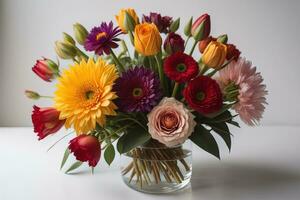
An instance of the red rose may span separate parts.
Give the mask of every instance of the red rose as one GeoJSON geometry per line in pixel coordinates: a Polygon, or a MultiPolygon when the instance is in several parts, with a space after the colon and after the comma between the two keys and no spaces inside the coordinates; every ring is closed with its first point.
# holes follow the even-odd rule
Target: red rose
{"type": "Polygon", "coordinates": [[[225,45],[227,46],[227,52],[226,59],[228,60],[233,59],[237,61],[237,60],[239,57],[241,52],[237,49],[235,45],[231,44],[230,44],[225,45]]]}
{"type": "Polygon", "coordinates": [[[199,76],[189,82],[183,92],[183,95],[186,101],[191,108],[199,112],[199,113],[206,114],[212,113],[220,110],[221,109],[223,100],[222,99],[222,94],[219,86],[216,81],[209,77],[205,76],[199,76]]]}
{"type": "Polygon", "coordinates": [[[78,136],[70,141],[69,146],[70,151],[73,153],[77,160],[84,162],[88,161],[89,166],[94,167],[95,167],[100,159],[101,153],[101,146],[99,141],[95,136],[89,135],[84,135],[84,134],[78,136]]]}
{"type": "Polygon", "coordinates": [[[180,83],[189,81],[191,79],[198,75],[199,71],[198,63],[190,56],[182,52],[176,52],[165,59],[164,64],[164,71],[166,74],[170,79],[180,83]]]}
{"type": "Polygon", "coordinates": [[[177,52],[184,52],[184,41],[181,36],[173,32],[170,32],[164,42],[164,50],[169,54],[171,54],[177,52]]]}
{"type": "Polygon", "coordinates": [[[58,74],[58,66],[52,60],[44,58],[43,60],[38,60],[32,69],[32,71],[36,74],[41,78],[46,81],[49,82],[58,74]]]}
{"type": "Polygon", "coordinates": [[[32,115],[32,120],[34,127],[34,132],[38,133],[39,140],[40,140],[51,134],[52,134],[58,131],[64,124],[65,120],[59,120],[59,116],[60,112],[53,108],[40,108],[36,106],[32,107],[34,108],[32,115]]]}

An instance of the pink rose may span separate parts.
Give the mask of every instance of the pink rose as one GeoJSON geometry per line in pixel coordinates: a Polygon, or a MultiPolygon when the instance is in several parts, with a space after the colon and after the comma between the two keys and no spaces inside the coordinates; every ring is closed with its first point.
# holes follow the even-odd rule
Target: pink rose
{"type": "Polygon", "coordinates": [[[169,98],[165,97],[161,101],[157,106],[153,108],[151,112],[148,115],[148,130],[151,135],[153,139],[155,139],[169,147],[181,144],[190,136],[193,131],[196,124],[194,120],[194,115],[190,111],[186,109],[182,103],[173,98],[169,98]]]}

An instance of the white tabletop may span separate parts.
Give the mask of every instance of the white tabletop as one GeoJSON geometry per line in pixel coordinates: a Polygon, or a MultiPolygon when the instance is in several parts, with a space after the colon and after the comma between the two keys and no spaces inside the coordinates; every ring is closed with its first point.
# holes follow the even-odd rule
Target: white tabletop
{"type": "Polygon", "coordinates": [[[161,199],[210,200],[260,199],[267,200],[300,200],[300,127],[292,127],[274,126],[268,127],[234,129],[233,147],[230,155],[226,150],[225,145],[220,141],[223,159],[219,161],[196,147],[193,148],[193,172],[191,186],[179,192],[159,196],[140,193],[129,189],[122,181],[118,169],[118,159],[114,162],[113,166],[109,168],[103,159],[98,165],[93,176],[85,165],[71,175],[65,175],[59,168],[61,158],[68,141],[72,136],[61,142],[47,154],[46,149],[54,142],[66,133],[65,130],[43,141],[38,141],[31,128],[0,128],[0,200],[62,200],[66,199],[77,200],[95,200],[140,199],[144,200],[153,199],[157,200],[161,199]]]}

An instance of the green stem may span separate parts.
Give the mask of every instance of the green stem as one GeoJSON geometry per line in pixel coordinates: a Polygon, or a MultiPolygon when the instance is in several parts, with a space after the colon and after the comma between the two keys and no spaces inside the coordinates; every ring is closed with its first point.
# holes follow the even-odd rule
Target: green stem
{"type": "Polygon", "coordinates": [[[129,57],[131,58],[130,53],[127,46],[126,42],[124,40],[124,48],[125,48],[127,52],[129,57]]]}
{"type": "Polygon", "coordinates": [[[130,31],[128,31],[128,32],[130,39],[131,42],[134,47],[134,36],[132,32],[130,31]]]}
{"type": "Polygon", "coordinates": [[[111,48],[110,50],[111,54],[118,67],[120,73],[125,71],[125,68],[124,67],[115,54],[112,50],[111,48]]]}
{"type": "Polygon", "coordinates": [[[161,85],[164,91],[165,91],[166,88],[165,85],[163,70],[162,65],[159,58],[158,59],[158,55],[155,55],[155,57],[158,67],[158,71],[161,85]]]}
{"type": "Polygon", "coordinates": [[[195,40],[191,50],[189,54],[191,56],[193,53],[196,46],[198,42],[198,41],[195,40]]]}
{"type": "Polygon", "coordinates": [[[74,46],[78,52],[82,57],[85,57],[83,58],[87,61],[89,57],[77,47],[75,46],[74,46]]]}
{"type": "Polygon", "coordinates": [[[192,36],[188,36],[185,43],[184,47],[186,48],[187,45],[189,40],[191,37],[192,36]]]}
{"type": "Polygon", "coordinates": [[[173,96],[175,99],[178,89],[179,83],[177,82],[175,82],[172,94],[172,98],[173,96]]]}
{"type": "Polygon", "coordinates": [[[47,152],[51,150],[55,145],[68,136],[73,133],[75,132],[73,131],[69,133],[64,136],[57,141],[47,149],[47,152]]]}
{"type": "Polygon", "coordinates": [[[51,99],[55,97],[50,96],[39,96],[42,98],[50,98],[51,99]]]}
{"type": "Polygon", "coordinates": [[[71,59],[73,60],[73,61],[77,63],[79,63],[79,62],[75,57],[71,59]]]}

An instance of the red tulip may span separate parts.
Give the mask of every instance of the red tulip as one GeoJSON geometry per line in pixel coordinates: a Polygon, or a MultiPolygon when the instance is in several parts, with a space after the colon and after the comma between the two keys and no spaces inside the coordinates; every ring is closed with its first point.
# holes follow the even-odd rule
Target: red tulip
{"type": "Polygon", "coordinates": [[[210,36],[206,38],[207,39],[201,40],[198,44],[199,50],[202,54],[203,53],[205,49],[211,41],[216,41],[217,39],[218,38],[214,38],[210,36]]]}
{"type": "Polygon", "coordinates": [[[184,50],[184,41],[181,36],[173,32],[170,32],[164,42],[164,48],[167,53],[170,54],[177,52],[183,52],[184,50]]]}
{"type": "Polygon", "coordinates": [[[51,134],[56,133],[64,124],[65,120],[59,120],[59,111],[53,108],[40,108],[37,106],[32,107],[34,108],[32,115],[32,120],[34,127],[34,132],[38,133],[39,140],[40,140],[51,134]]]}
{"type": "Polygon", "coordinates": [[[94,136],[90,135],[86,135],[82,134],[84,135],[80,135],[73,139],[69,142],[69,148],[72,153],[73,151],[73,153],[77,160],[84,162],[88,161],[89,166],[94,167],[95,167],[100,159],[101,153],[101,146],[99,140],[94,136]]]}
{"type": "Polygon", "coordinates": [[[204,30],[203,35],[201,40],[205,39],[206,38],[210,35],[210,16],[208,14],[204,14],[200,16],[193,24],[191,30],[192,35],[194,36],[195,32],[197,29],[201,24],[202,23],[204,23],[204,30]]]}
{"type": "Polygon", "coordinates": [[[39,77],[48,82],[49,82],[56,77],[54,76],[58,74],[58,67],[56,63],[49,59],[45,58],[42,60],[43,59],[38,60],[32,69],[32,71],[38,75],[39,77]]]}

